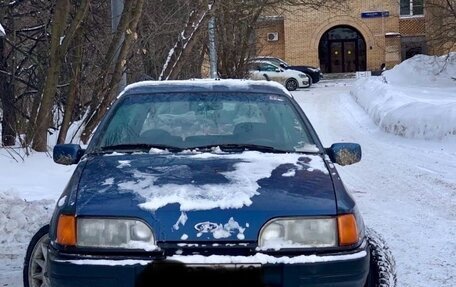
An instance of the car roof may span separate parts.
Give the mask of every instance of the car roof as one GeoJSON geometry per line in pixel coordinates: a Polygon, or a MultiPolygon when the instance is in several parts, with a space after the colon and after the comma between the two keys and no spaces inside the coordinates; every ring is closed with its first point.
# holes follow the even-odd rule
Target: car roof
{"type": "Polygon", "coordinates": [[[276,60],[281,62],[285,62],[284,60],[278,57],[270,56],[257,56],[251,59],[256,60],[262,60],[266,61],[271,60],[276,60]]]}
{"type": "Polygon", "coordinates": [[[178,80],[156,81],[143,81],[135,83],[129,85],[120,93],[119,97],[128,94],[160,93],[179,92],[241,92],[277,94],[292,97],[290,93],[280,84],[272,81],[263,81],[224,79],[193,79],[191,80],[178,80]]]}
{"type": "Polygon", "coordinates": [[[257,58],[259,59],[253,59],[249,62],[252,63],[264,63],[272,65],[278,67],[277,65],[273,63],[266,59],[261,59],[257,58]]]}
{"type": "Polygon", "coordinates": [[[280,59],[280,58],[272,56],[257,56],[255,57],[251,58],[253,59],[280,59]]]}

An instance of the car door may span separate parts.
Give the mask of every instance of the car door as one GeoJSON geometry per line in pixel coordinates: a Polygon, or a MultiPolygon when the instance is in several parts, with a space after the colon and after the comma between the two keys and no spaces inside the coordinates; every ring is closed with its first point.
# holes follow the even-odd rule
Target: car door
{"type": "Polygon", "coordinates": [[[260,63],[260,73],[264,80],[265,78],[266,80],[266,75],[269,79],[270,80],[275,81],[284,84],[285,81],[283,75],[282,70],[278,67],[272,64],[264,62],[265,63],[260,63]]]}

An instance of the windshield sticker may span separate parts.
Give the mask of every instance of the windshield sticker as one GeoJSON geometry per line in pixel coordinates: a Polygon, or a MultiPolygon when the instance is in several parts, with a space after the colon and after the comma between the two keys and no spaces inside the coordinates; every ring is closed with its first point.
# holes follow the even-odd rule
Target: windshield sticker
{"type": "Polygon", "coordinates": [[[282,102],[284,101],[283,97],[272,95],[270,97],[269,95],[269,100],[274,101],[278,101],[282,102]]]}

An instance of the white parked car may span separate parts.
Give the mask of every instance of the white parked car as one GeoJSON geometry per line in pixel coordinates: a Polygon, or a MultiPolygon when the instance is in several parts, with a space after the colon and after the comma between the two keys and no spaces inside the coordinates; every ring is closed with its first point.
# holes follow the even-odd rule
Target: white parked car
{"type": "Polygon", "coordinates": [[[299,71],[290,69],[285,70],[269,62],[265,61],[252,61],[249,66],[249,78],[253,80],[269,80],[278,82],[285,86],[287,90],[292,91],[296,90],[298,88],[306,88],[310,87],[311,83],[307,75],[299,71]]]}

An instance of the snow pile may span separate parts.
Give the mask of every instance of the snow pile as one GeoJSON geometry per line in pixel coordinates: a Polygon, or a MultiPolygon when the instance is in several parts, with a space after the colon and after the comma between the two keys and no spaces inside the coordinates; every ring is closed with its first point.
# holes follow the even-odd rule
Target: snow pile
{"type": "Polygon", "coordinates": [[[392,69],[384,72],[383,75],[388,83],[392,84],[401,85],[405,84],[409,85],[428,86],[456,85],[454,78],[456,78],[456,52],[439,57],[423,55],[417,55],[396,66],[392,69]]]}
{"type": "Polygon", "coordinates": [[[27,157],[24,153],[24,149],[18,148],[0,148],[0,282],[10,286],[19,286],[20,281],[23,261],[28,244],[35,233],[43,226],[49,223],[56,202],[68,181],[73,171],[75,166],[68,167],[55,164],[48,153],[33,153],[27,157]]]}
{"type": "Polygon", "coordinates": [[[54,163],[50,155],[46,153],[37,153],[33,152],[28,157],[23,154],[24,150],[20,148],[0,148],[0,192],[7,192],[18,197],[29,201],[34,200],[48,199],[57,200],[62,193],[74,170],[77,165],[67,166],[59,165],[54,163]]]}
{"type": "Polygon", "coordinates": [[[18,243],[26,246],[35,232],[39,230],[43,225],[49,222],[55,205],[55,201],[51,200],[27,201],[20,198],[12,194],[13,193],[0,192],[0,244],[2,245],[14,243],[18,243]]]}
{"type": "Polygon", "coordinates": [[[352,96],[367,112],[374,122],[387,132],[410,138],[417,138],[431,140],[456,139],[456,79],[456,56],[456,52],[448,56],[440,57],[434,57],[419,55],[400,64],[391,70],[384,73],[384,78],[378,77],[367,78],[356,81],[351,91],[352,96]]]}

